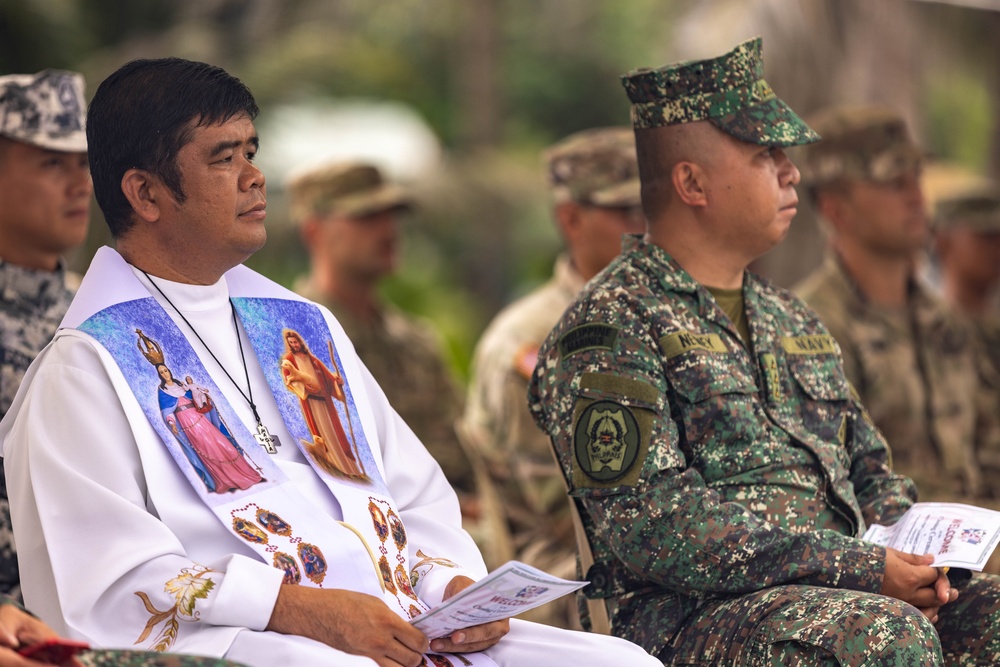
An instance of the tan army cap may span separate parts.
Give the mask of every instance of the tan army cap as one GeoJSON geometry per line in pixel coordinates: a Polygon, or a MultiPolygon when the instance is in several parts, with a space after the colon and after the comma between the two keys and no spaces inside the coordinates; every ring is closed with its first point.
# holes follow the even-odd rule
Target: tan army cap
{"type": "Polygon", "coordinates": [[[557,202],[570,201],[602,207],[637,207],[641,201],[634,133],[629,127],[607,127],[590,129],[572,134],[547,149],[542,156],[547,164],[548,174],[554,197],[557,202]]]}
{"type": "Polygon", "coordinates": [[[290,203],[290,211],[293,222],[300,223],[311,215],[355,217],[362,217],[386,210],[412,207],[412,198],[403,188],[385,181],[380,171],[372,165],[360,162],[337,162],[323,165],[292,177],[286,185],[290,203]]]}
{"type": "Polygon", "coordinates": [[[778,98],[763,77],[762,38],[756,37],[740,44],[724,55],[710,59],[678,62],[656,69],[643,68],[632,71],[622,76],[622,81],[632,105],[632,122],[637,130],[707,120],[724,132],[742,141],[754,144],[785,147],[818,141],[819,137],[785,102],[778,98]]]}
{"type": "Polygon", "coordinates": [[[84,77],[76,72],[49,69],[35,74],[16,74],[0,76],[0,135],[45,149],[67,152],[87,152],[85,128],[86,104],[84,96],[84,77]]]}
{"type": "Polygon", "coordinates": [[[876,182],[887,182],[921,164],[924,153],[911,139],[904,120],[900,115],[890,109],[874,106],[841,106],[824,110],[809,118],[808,122],[824,138],[820,142],[806,147],[799,165],[803,184],[816,187],[847,179],[876,182]]]}
{"type": "Polygon", "coordinates": [[[966,229],[985,234],[1000,233],[1000,188],[997,183],[959,165],[947,163],[934,163],[926,165],[921,177],[922,188],[932,214],[933,225],[937,230],[966,229]]]}

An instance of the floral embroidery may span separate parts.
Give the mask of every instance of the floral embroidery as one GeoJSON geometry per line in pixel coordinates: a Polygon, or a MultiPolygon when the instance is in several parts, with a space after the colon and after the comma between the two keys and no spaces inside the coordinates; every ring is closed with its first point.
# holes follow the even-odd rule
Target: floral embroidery
{"type": "Polygon", "coordinates": [[[175,596],[175,604],[172,608],[162,611],[155,608],[146,592],[135,592],[151,615],[143,631],[134,644],[139,644],[145,641],[160,622],[165,624],[154,640],[153,651],[167,652],[177,639],[181,621],[196,622],[200,620],[200,613],[195,608],[198,599],[207,599],[215,585],[214,581],[206,576],[215,570],[196,565],[190,568],[183,568],[179,575],[165,584],[164,591],[175,596]]]}
{"type": "Polygon", "coordinates": [[[411,584],[415,589],[421,577],[426,576],[433,569],[434,565],[440,565],[444,567],[455,568],[459,566],[454,562],[444,558],[437,558],[429,556],[422,551],[418,549],[417,556],[421,558],[414,566],[410,574],[411,584]],[[426,567],[425,571],[420,569],[426,567]]]}

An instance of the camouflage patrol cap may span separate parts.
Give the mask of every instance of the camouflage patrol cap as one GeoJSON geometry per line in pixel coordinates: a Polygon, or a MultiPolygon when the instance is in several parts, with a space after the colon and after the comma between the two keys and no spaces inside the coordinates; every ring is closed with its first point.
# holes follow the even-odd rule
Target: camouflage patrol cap
{"type": "Polygon", "coordinates": [[[840,106],[824,110],[809,119],[810,124],[824,137],[822,141],[806,148],[800,166],[802,183],[815,187],[846,179],[879,182],[887,182],[920,165],[924,153],[911,139],[904,120],[899,114],[889,109],[875,106],[840,106]]]}
{"type": "Polygon", "coordinates": [[[786,147],[819,141],[819,137],[790,107],[777,97],[763,78],[762,39],[758,37],[742,42],[727,54],[711,59],[679,62],[656,69],[643,68],[631,71],[622,77],[622,82],[632,103],[632,122],[636,130],[696,121],[707,120],[723,131],[740,140],[754,144],[786,147]]]}
{"type": "Polygon", "coordinates": [[[286,184],[290,205],[292,220],[301,222],[311,215],[354,217],[362,217],[390,209],[406,209],[412,207],[412,198],[403,188],[385,181],[381,173],[375,166],[360,162],[336,162],[322,165],[291,177],[286,184]]]}
{"type": "Polygon", "coordinates": [[[993,181],[958,165],[943,163],[934,163],[926,166],[921,175],[921,184],[932,215],[932,225],[939,230],[965,229],[984,234],[1000,233],[1000,187],[993,181]]]}
{"type": "Polygon", "coordinates": [[[0,76],[0,135],[45,149],[68,152],[85,152],[87,148],[85,129],[86,102],[84,96],[84,77],[80,74],[67,71],[48,69],[38,73],[24,75],[16,74],[0,76]]]}
{"type": "Polygon", "coordinates": [[[634,207],[640,204],[640,186],[634,134],[629,127],[607,127],[590,129],[572,134],[547,149],[542,156],[547,164],[549,178],[555,200],[559,202],[572,200],[579,203],[605,207],[634,207]]]}

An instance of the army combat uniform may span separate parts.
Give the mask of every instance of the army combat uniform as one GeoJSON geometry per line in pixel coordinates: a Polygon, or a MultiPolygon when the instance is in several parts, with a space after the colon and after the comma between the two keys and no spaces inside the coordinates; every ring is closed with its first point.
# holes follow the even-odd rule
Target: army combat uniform
{"type": "Polygon", "coordinates": [[[984,360],[974,331],[918,281],[911,282],[906,308],[895,310],[879,307],[867,301],[837,259],[831,255],[820,270],[795,290],[815,310],[842,348],[846,375],[856,388],[866,408],[892,448],[894,467],[916,481],[922,501],[960,501],[978,504],[1000,492],[1000,470],[988,469],[986,478],[994,484],[985,484],[976,454],[977,444],[987,451],[995,451],[1000,432],[995,416],[998,405],[983,405],[996,392],[981,384],[980,367],[984,360]]]}
{"type": "MultiPolygon", "coordinates": [[[[931,665],[940,660],[930,624],[911,606],[879,594],[885,562],[885,549],[859,540],[867,525],[893,523],[915,500],[914,484],[891,471],[886,445],[853,395],[843,374],[838,347],[818,318],[793,296],[747,273],[743,292],[752,345],[747,346],[709,292],[690,277],[662,249],[637,239],[600,279],[587,287],[543,346],[530,391],[530,406],[540,426],[550,434],[581,513],[595,559],[587,595],[607,600],[615,633],[639,644],[669,664],[765,664],[768,644],[786,642],[811,644],[857,664],[875,664],[916,628],[925,636],[912,638],[931,665]]],[[[994,579],[976,577],[957,602],[943,607],[939,627],[947,654],[981,618],[973,610],[1000,602],[994,579]],[[982,586],[989,594],[971,594],[982,586]]],[[[1000,649],[1000,639],[978,630],[976,636],[993,638],[992,650],[1000,649]]]]}

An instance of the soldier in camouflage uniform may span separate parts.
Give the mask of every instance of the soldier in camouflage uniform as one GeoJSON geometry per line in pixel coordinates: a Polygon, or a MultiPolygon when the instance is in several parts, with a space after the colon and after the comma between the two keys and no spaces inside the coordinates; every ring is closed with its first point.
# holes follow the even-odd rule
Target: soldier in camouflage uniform
{"type": "MultiPolygon", "coordinates": [[[[554,461],[547,436],[536,427],[526,404],[527,382],[533,370],[540,345],[582,287],[617,255],[623,234],[643,231],[634,137],[630,127],[590,129],[573,134],[548,149],[544,154],[554,202],[553,214],[568,249],[557,260],[551,281],[503,309],[484,331],[475,351],[462,431],[466,446],[483,462],[489,478],[486,482],[498,491],[498,503],[483,502],[490,530],[485,533],[483,550],[491,568],[515,558],[561,577],[573,577],[576,569],[576,545],[563,481],[554,461]]],[[[524,617],[562,627],[580,627],[573,595],[532,611],[524,617]]]]}
{"type": "Polygon", "coordinates": [[[816,315],[794,296],[745,271],[747,265],[783,239],[796,211],[798,172],[781,148],[820,138],[775,96],[763,79],[759,37],[718,58],[631,72],[623,78],[632,106],[648,235],[635,238],[601,276],[587,286],[542,347],[530,387],[530,405],[538,424],[550,434],[594,554],[586,595],[605,601],[615,634],[634,640],[669,665],[933,665],[947,657],[953,664],[995,664],[1000,658],[997,630],[1000,587],[993,576],[974,577],[959,594],[927,556],[908,555],[860,540],[869,523],[892,523],[914,502],[914,484],[892,471],[885,442],[849,389],[837,345],[816,315]]]}
{"type": "Polygon", "coordinates": [[[1000,371],[1000,317],[994,308],[1000,282],[1000,186],[994,182],[952,165],[931,165],[924,173],[923,181],[932,211],[933,249],[941,280],[941,288],[945,299],[952,306],[970,318],[983,340],[995,371],[1000,371]]]}
{"type": "MultiPolygon", "coordinates": [[[[90,199],[92,191],[86,154],[84,80],[80,74],[49,69],[35,75],[8,75],[0,77],[0,418],[8,411],[24,373],[36,354],[48,343],[72,300],[71,284],[79,279],[68,275],[60,256],[83,242],[88,228],[90,199]]],[[[6,484],[0,470],[0,593],[20,598],[18,571],[10,524],[6,484]]]]}
{"type": "Polygon", "coordinates": [[[803,179],[829,229],[831,252],[822,266],[795,290],[819,315],[842,349],[846,374],[893,451],[894,468],[915,480],[923,500],[960,501],[987,506],[1000,492],[1000,468],[982,469],[976,450],[997,451],[1000,431],[996,416],[1000,397],[992,384],[983,383],[980,371],[984,357],[974,330],[919,279],[915,270],[930,233],[920,182],[922,151],[911,141],[902,118],[887,109],[864,107],[836,107],[819,113],[811,124],[825,139],[805,149],[803,179]]]}
{"type": "Polygon", "coordinates": [[[412,207],[412,197],[400,187],[385,181],[378,169],[365,163],[339,162],[320,166],[291,178],[287,186],[292,220],[301,227],[304,243],[310,255],[311,273],[295,283],[296,292],[329,308],[341,323],[357,352],[395,408],[442,467],[446,477],[459,494],[465,512],[474,511],[474,482],[470,464],[459,442],[454,427],[462,409],[462,399],[443,358],[442,343],[431,327],[381,299],[377,293],[378,283],[396,269],[399,216],[412,207]]]}

